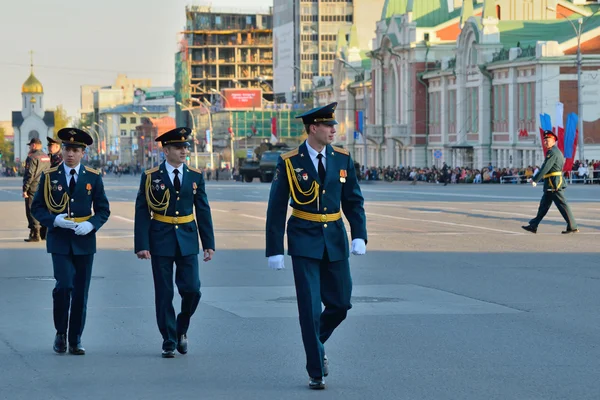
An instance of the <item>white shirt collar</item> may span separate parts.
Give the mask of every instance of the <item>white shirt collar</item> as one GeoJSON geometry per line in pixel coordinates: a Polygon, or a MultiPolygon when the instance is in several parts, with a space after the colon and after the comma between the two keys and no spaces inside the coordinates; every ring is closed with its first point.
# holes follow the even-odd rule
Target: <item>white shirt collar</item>
{"type": "MultiPolygon", "coordinates": [[[[313,148],[309,145],[308,141],[306,141],[306,144],[309,155],[313,160],[316,159],[319,152],[318,152],[313,148]]],[[[324,159],[326,159],[326,147],[324,147],[320,154],[322,154],[324,159]]]]}
{"type": "Polygon", "coordinates": [[[177,168],[173,167],[172,165],[167,162],[165,162],[165,167],[167,171],[169,174],[173,174],[173,172],[176,168],[178,170],[180,175],[182,176],[183,174],[183,164],[182,164],[177,168]]]}
{"type": "Polygon", "coordinates": [[[74,169],[77,175],[79,175],[79,171],[81,166],[81,164],[79,164],[73,168],[67,166],[67,164],[63,162],[64,167],[66,175],[69,176],[72,169],[74,169]]]}

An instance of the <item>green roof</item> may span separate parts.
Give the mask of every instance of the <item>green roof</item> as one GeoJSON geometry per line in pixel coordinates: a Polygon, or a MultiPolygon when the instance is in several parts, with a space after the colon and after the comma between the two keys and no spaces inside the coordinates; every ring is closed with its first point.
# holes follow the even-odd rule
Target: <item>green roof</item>
{"type": "MultiPolygon", "coordinates": [[[[562,43],[576,37],[573,27],[569,21],[565,19],[559,20],[520,21],[499,21],[498,28],[500,31],[500,40],[505,48],[509,48],[516,47],[518,43],[521,48],[534,44],[539,41],[555,41],[562,43]]],[[[584,33],[594,29],[600,27],[600,18],[591,18],[585,23],[583,29],[584,33]]]]}
{"type": "Polygon", "coordinates": [[[381,20],[388,20],[395,16],[403,15],[412,11],[412,20],[416,22],[418,27],[434,27],[444,23],[456,17],[460,16],[460,8],[454,10],[449,13],[448,4],[448,0],[386,0],[382,12],[381,20]]]}

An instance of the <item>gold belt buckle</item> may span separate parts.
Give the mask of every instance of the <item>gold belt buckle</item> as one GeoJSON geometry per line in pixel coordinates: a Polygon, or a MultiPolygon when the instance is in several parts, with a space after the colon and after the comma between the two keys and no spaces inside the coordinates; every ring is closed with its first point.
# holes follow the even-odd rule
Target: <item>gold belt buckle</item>
{"type": "Polygon", "coordinates": [[[174,224],[178,224],[178,217],[173,217],[173,222],[174,224]]]}
{"type": "Polygon", "coordinates": [[[322,214],[320,218],[321,220],[321,222],[327,222],[327,216],[326,214],[322,214]]]}

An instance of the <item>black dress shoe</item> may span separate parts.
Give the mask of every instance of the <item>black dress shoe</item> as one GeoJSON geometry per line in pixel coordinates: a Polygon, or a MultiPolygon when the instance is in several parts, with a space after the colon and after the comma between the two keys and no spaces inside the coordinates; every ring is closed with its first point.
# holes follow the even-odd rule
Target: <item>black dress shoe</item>
{"type": "Polygon", "coordinates": [[[183,334],[178,337],[177,350],[180,354],[186,354],[188,351],[188,344],[187,335],[183,334]]]}
{"type": "Polygon", "coordinates": [[[174,350],[163,350],[162,353],[162,358],[173,358],[175,357],[175,353],[174,350]]]}
{"type": "Polygon", "coordinates": [[[309,388],[313,390],[321,390],[325,389],[325,382],[323,378],[322,377],[316,378],[310,377],[309,384],[309,388]]]}
{"type": "Polygon", "coordinates": [[[578,233],[579,231],[579,229],[567,229],[567,230],[560,232],[563,234],[569,234],[578,233]]]}
{"type": "Polygon", "coordinates": [[[324,377],[327,377],[329,374],[329,362],[327,357],[325,354],[323,361],[323,373],[324,377]]]}
{"type": "Polygon", "coordinates": [[[66,342],[67,342],[66,338],[66,334],[59,334],[57,333],[55,337],[53,348],[55,352],[61,354],[66,352],[67,350],[67,346],[66,342]]]}
{"type": "Polygon", "coordinates": [[[537,228],[534,227],[530,225],[526,225],[528,226],[522,226],[522,230],[523,229],[527,231],[535,234],[536,232],[537,234],[537,228]]]}
{"type": "Polygon", "coordinates": [[[69,345],[69,353],[75,355],[85,355],[85,350],[79,342],[78,344],[74,345],[69,345]]]}

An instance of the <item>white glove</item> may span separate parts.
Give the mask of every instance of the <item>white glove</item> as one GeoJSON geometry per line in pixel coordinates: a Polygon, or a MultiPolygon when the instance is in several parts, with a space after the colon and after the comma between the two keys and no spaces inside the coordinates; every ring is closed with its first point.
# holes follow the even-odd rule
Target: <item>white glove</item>
{"type": "Polygon", "coordinates": [[[67,217],[66,213],[62,214],[57,215],[55,219],[53,224],[55,227],[59,227],[65,229],[75,229],[76,225],[75,221],[65,220],[65,217],[67,217]]]}
{"type": "Polygon", "coordinates": [[[268,264],[271,269],[276,270],[280,270],[285,268],[284,261],[284,255],[277,255],[273,256],[268,257],[268,264]]]}
{"type": "Polygon", "coordinates": [[[537,183],[532,181],[532,183],[531,181],[532,187],[536,187],[537,185],[537,183]]]}
{"type": "Polygon", "coordinates": [[[78,235],[86,235],[90,233],[94,228],[94,226],[88,221],[84,221],[76,226],[75,230],[75,234],[78,235]]]}
{"type": "Polygon", "coordinates": [[[366,244],[364,240],[365,239],[358,238],[352,240],[352,251],[351,249],[352,254],[357,255],[364,255],[366,252],[366,244]]]}

